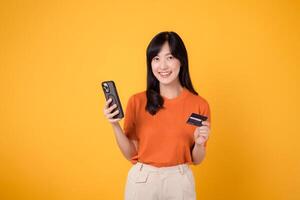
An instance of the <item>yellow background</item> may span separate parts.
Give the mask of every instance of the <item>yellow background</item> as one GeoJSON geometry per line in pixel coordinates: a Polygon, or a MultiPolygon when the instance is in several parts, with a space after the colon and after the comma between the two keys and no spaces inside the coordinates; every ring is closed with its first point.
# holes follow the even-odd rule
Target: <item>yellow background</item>
{"type": "Polygon", "coordinates": [[[165,30],[177,32],[185,42],[189,57],[192,82],[200,95],[207,99],[211,107],[212,117],[212,130],[205,160],[200,165],[192,167],[195,175],[198,199],[225,200],[229,199],[240,200],[300,200],[300,151],[299,110],[300,24],[299,3],[295,1],[159,1],[0,1],[0,87],[1,91],[0,106],[0,199],[5,200],[15,199],[32,200],[122,199],[127,173],[131,165],[122,155],[118,148],[110,125],[103,115],[104,97],[99,83],[104,80],[114,80],[117,86],[124,110],[128,99],[133,94],[146,88],[146,47],[154,35],[165,30]]]}

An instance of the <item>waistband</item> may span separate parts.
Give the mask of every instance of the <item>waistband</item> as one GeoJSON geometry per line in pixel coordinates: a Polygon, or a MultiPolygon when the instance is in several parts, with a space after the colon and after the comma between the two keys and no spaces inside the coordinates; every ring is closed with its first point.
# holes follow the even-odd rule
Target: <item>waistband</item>
{"type": "Polygon", "coordinates": [[[181,164],[172,166],[162,167],[158,167],[151,165],[140,162],[137,162],[135,165],[140,171],[145,170],[149,172],[153,172],[166,173],[178,172],[178,171],[183,174],[187,170],[191,170],[187,164],[181,164]]]}

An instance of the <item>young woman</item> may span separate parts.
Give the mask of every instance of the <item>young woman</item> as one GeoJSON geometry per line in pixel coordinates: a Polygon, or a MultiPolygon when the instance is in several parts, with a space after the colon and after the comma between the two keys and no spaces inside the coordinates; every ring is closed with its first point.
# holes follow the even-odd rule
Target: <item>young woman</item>
{"type": "Polygon", "coordinates": [[[128,173],[125,191],[125,200],[183,200],[196,200],[195,183],[193,173],[189,166],[191,164],[200,164],[205,157],[207,141],[209,137],[211,120],[209,103],[195,91],[192,84],[189,73],[188,60],[187,52],[184,43],[178,34],[174,32],[161,32],[153,38],[147,48],[147,90],[133,95],[129,98],[126,109],[123,130],[119,124],[119,119],[112,119],[118,112],[118,110],[114,111],[116,105],[109,106],[111,100],[107,101],[104,109],[104,113],[108,120],[112,125],[118,145],[123,154],[133,165],[128,173]],[[203,126],[197,127],[186,123],[192,112],[207,116],[208,120],[202,122],[203,126]]]}

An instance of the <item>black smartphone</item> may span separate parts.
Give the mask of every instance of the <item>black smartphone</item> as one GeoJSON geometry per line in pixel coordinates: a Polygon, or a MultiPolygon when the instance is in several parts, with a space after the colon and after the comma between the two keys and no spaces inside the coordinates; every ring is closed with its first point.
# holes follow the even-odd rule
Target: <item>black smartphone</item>
{"type": "Polygon", "coordinates": [[[111,113],[118,109],[119,111],[119,113],[112,118],[116,119],[119,118],[123,118],[124,116],[124,115],[120,99],[119,98],[118,94],[114,81],[110,80],[111,81],[104,81],[101,83],[102,87],[106,100],[108,100],[110,98],[112,99],[111,104],[110,102],[109,107],[114,104],[118,105],[117,106],[111,113]]]}

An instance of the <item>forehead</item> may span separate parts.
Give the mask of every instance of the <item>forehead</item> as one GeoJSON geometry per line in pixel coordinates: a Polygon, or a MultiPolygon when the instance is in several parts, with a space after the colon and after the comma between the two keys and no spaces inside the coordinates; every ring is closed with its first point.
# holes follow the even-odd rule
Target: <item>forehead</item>
{"type": "Polygon", "coordinates": [[[168,42],[165,42],[162,47],[159,53],[157,54],[160,56],[172,54],[170,52],[170,50],[168,42]]]}

